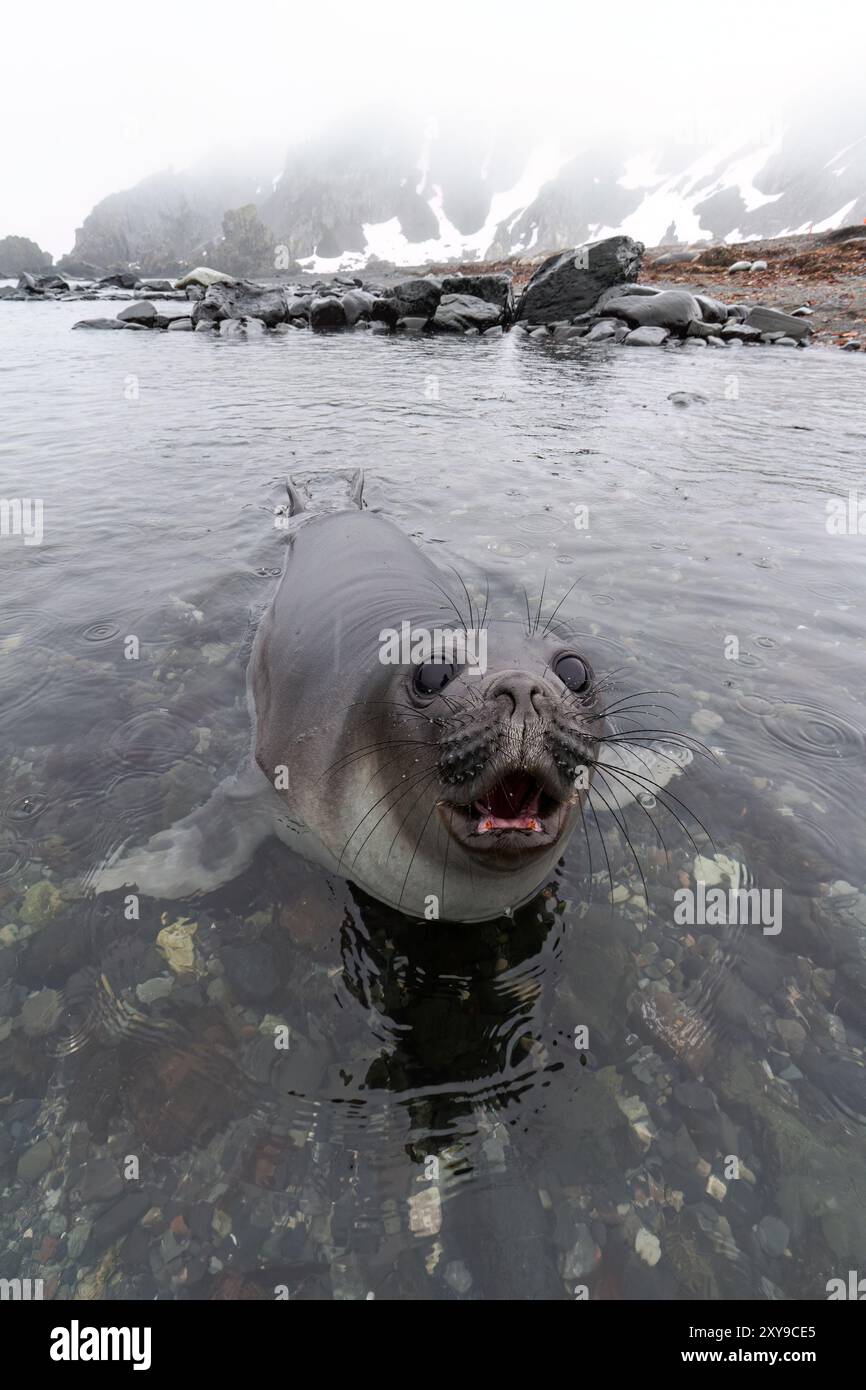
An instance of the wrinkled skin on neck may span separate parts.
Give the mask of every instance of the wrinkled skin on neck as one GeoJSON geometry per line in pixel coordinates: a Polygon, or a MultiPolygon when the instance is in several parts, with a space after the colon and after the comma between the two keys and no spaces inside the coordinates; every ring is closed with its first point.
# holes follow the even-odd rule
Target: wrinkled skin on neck
{"type": "Polygon", "coordinates": [[[465,921],[485,920],[527,901],[548,878],[581,816],[601,726],[597,691],[587,655],[555,632],[529,631],[519,619],[485,622],[487,653],[483,675],[459,665],[440,689],[418,688],[418,662],[382,660],[382,632],[409,622],[415,630],[472,627],[465,595],[399,530],[373,514],[357,512],[309,519],[290,536],[287,564],[277,595],[259,628],[251,662],[250,683],[256,718],[255,760],[281,793],[289,818],[310,831],[323,862],[375,897],[410,915],[465,921]],[[568,654],[585,663],[585,688],[572,690],[556,672],[568,654]]]}

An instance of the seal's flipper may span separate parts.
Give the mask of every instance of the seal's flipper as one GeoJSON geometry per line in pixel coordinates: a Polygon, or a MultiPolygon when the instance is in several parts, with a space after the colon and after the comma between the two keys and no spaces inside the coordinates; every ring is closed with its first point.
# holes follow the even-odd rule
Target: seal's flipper
{"type": "Polygon", "coordinates": [[[129,886],[155,898],[175,899],[210,892],[236,877],[249,863],[256,849],[274,831],[274,816],[281,803],[270,782],[254,763],[241,773],[221,783],[203,805],[170,828],[154,835],[147,844],[125,854],[122,846],[105,866],[96,872],[87,886],[101,893],[129,886]]]}
{"type": "Polygon", "coordinates": [[[354,479],[351,486],[351,499],[353,503],[359,510],[363,510],[363,493],[365,478],[363,469],[358,468],[355,473],[354,479]]]}
{"type": "Polygon", "coordinates": [[[637,800],[649,805],[658,790],[663,790],[672,779],[681,775],[693,759],[692,750],[675,743],[667,744],[661,739],[647,744],[631,743],[625,741],[603,742],[597,758],[595,778],[589,792],[590,804],[597,813],[624,809],[637,800]]]}
{"type": "Polygon", "coordinates": [[[288,496],[288,515],[293,516],[303,513],[306,509],[303,496],[291,477],[286,478],[286,488],[288,496]]]}

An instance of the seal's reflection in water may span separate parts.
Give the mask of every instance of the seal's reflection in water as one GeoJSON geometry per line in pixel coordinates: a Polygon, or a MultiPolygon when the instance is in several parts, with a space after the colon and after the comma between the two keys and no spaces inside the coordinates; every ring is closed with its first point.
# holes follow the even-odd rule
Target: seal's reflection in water
{"type": "MultiPolygon", "coordinates": [[[[375,1191],[348,1215],[357,1233],[392,1207],[409,1212],[409,1232],[392,1232],[384,1247],[398,1263],[383,1274],[381,1254],[371,1259],[370,1276],[379,1275],[375,1296],[432,1297],[448,1296],[440,1281],[429,1280],[435,1264],[465,1268],[472,1278],[472,1298],[567,1298],[560,1268],[562,1239],[570,1230],[556,1168],[561,1166],[571,1184],[602,1177],[613,1155],[607,1149],[599,1162],[596,1059],[574,1050],[574,1005],[557,1000],[566,923],[554,887],[514,914],[476,926],[404,919],[354,890],[358,911],[340,932],[343,970],[337,982],[338,999],[346,992],[363,1012],[376,1045],[352,1080],[366,1100],[364,1130],[356,1139],[359,1168],[376,1174],[375,1191]],[[540,1176],[546,1150],[555,1164],[548,1179],[540,1176]]],[[[293,1066],[288,1055],[278,1067],[290,1081],[293,1066]]],[[[609,967],[605,965],[608,1000],[613,992],[609,967]]]]}
{"type": "MultiPolygon", "coordinates": [[[[268,1008],[293,1020],[288,1050],[276,1049],[272,1032],[232,1027],[231,1015],[203,1003],[190,984],[165,1009],[128,1006],[129,982],[149,977],[154,966],[149,938],[161,919],[156,908],[126,941],[103,949],[99,969],[87,965],[69,979],[66,995],[73,1014],[61,1063],[71,1114],[87,1122],[93,1136],[143,1156],[141,1190],[160,1207],[208,1189],[216,1177],[241,1238],[239,1248],[219,1252],[224,1266],[271,1298],[273,1285],[286,1284],[293,1297],[328,1297],[327,1268],[344,1259],[376,1297],[448,1298],[465,1293],[456,1273],[443,1281],[443,1269],[467,1270],[473,1298],[568,1298],[562,1275],[563,1252],[575,1239],[566,1189],[604,1182],[630,1160],[626,1127],[596,1070],[614,1044],[634,974],[613,930],[582,932],[581,971],[586,990],[565,989],[561,964],[570,929],[554,886],[511,917],[472,927],[404,919],[355,891],[325,903],[334,931],[309,949],[297,943],[278,914],[253,943],[225,918],[210,930],[215,957],[228,959],[238,943],[269,950],[276,977],[268,1008]],[[574,1048],[574,1027],[586,1023],[603,1058],[574,1048]],[[262,1208],[274,1219],[264,1230],[262,1208]]],[[[193,1296],[220,1296],[218,1275],[197,1285],[193,1296]]],[[[92,960],[99,950],[91,931],[86,948],[92,960]]],[[[135,1279],[134,1241],[125,1267],[135,1279]]],[[[266,875],[261,899],[275,901],[266,875]]]]}

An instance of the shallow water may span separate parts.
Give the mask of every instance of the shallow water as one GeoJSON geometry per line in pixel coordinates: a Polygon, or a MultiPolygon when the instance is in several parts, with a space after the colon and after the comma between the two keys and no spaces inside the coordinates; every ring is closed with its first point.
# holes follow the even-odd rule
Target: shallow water
{"type": "Polygon", "coordinates": [[[764,349],[638,351],[504,339],[454,341],[298,334],[245,343],[183,334],[69,334],[83,305],[0,305],[0,494],[44,500],[43,544],[2,536],[0,899],[0,1276],[42,1276],[57,1296],[145,1297],[462,1298],[673,1298],[826,1298],[826,1281],[866,1261],[864,785],[864,536],[828,534],[826,504],[858,487],[864,450],[863,364],[845,353],[764,349]],[[243,760],[249,737],[243,675],[252,632],[280,574],[284,538],[272,521],[288,474],[363,466],[367,500],[509,612],[525,591],[547,611],[575,584],[564,610],[624,695],[663,689],[667,725],[710,746],[670,788],[680,800],[629,812],[627,828],[648,888],[617,824],[603,824],[606,852],[573,838],[557,882],[515,918],[472,928],[408,922],[270,843],[241,878],[199,903],[142,903],[140,921],[125,921],[121,898],[92,899],[86,876],[126,839],[140,840],[186,813],[243,760]],[[693,880],[697,852],[745,882],[783,891],[782,931],[675,924],[673,892],[693,880]],[[191,969],[170,970],[156,936],[181,918],[191,969]],[[707,398],[681,407],[667,398],[681,389],[707,398]],[[275,1055],[273,1029],[285,1024],[290,1045],[275,1055]],[[139,637],[140,660],[123,659],[127,635],[139,637]]]}

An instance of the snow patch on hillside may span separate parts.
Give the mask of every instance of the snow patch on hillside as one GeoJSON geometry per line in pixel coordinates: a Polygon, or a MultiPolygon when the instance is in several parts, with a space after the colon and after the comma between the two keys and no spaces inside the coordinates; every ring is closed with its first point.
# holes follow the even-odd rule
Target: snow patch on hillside
{"type": "MultiPolygon", "coordinates": [[[[299,262],[304,268],[320,274],[333,273],[340,269],[358,269],[373,257],[404,266],[451,260],[464,261],[483,260],[493,243],[500,224],[515,222],[526,208],[535,201],[544,185],[556,176],[563,162],[562,154],[554,144],[546,144],[533,151],[519,179],[511,188],[492,195],[483,226],[469,234],[461,233],[445,212],[445,195],[439,185],[434,185],[427,203],[437,222],[438,236],[419,242],[410,242],[403,232],[399,219],[395,217],[378,224],[364,224],[365,247],[363,252],[328,258],[315,254],[299,262]]],[[[422,178],[417,186],[418,191],[425,187],[429,162],[423,158],[418,168],[422,178]]],[[[526,248],[518,242],[511,248],[515,254],[526,248]]]]}

